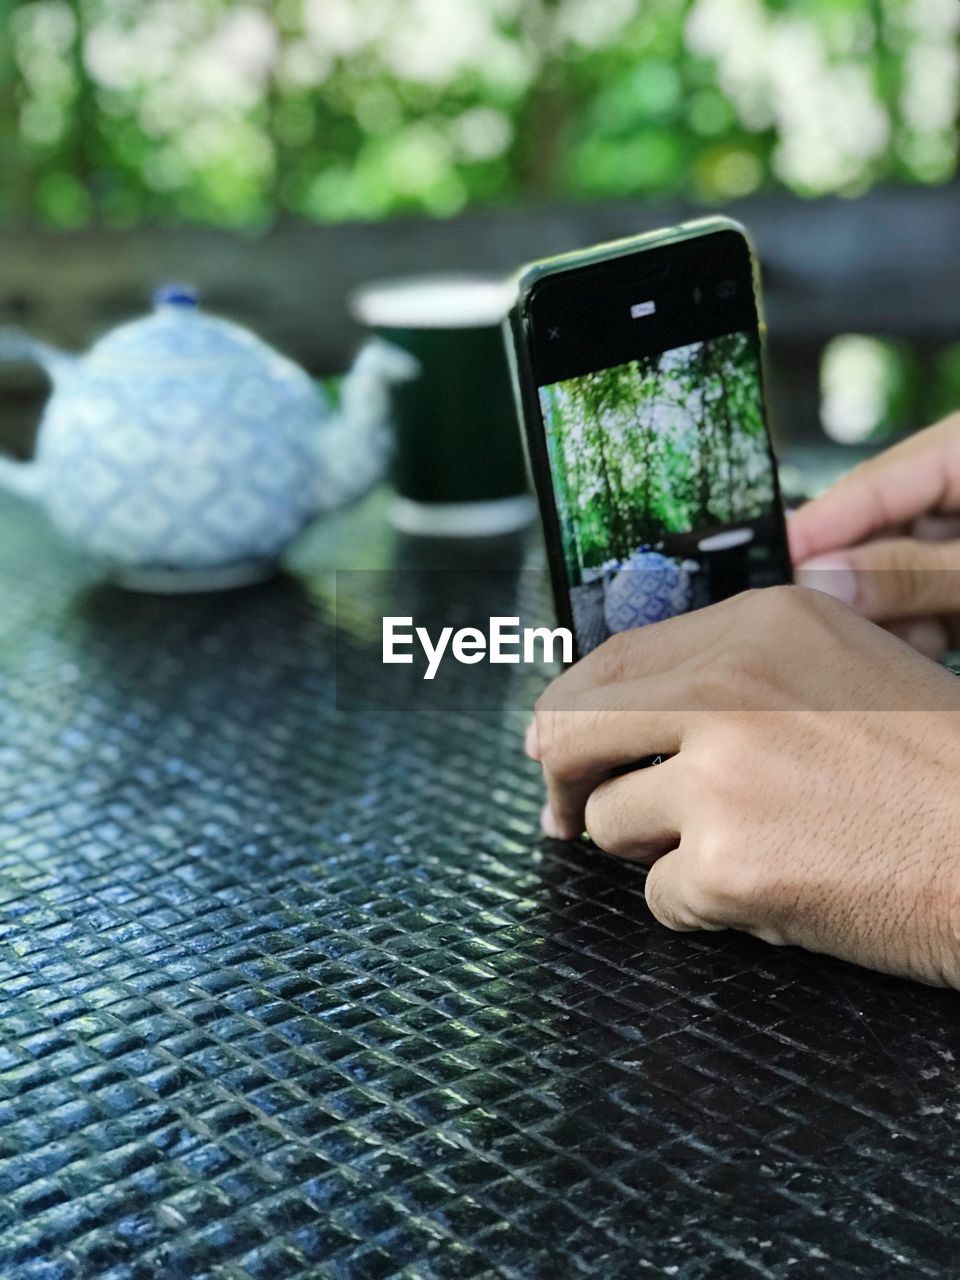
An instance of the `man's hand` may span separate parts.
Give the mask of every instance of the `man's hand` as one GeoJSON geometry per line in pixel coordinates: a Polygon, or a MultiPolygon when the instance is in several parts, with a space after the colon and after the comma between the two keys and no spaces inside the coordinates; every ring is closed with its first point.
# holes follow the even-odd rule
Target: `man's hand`
{"type": "Polygon", "coordinates": [[[798,511],[789,522],[790,545],[799,583],[831,593],[874,621],[881,622],[929,657],[940,658],[960,641],[960,416],[955,414],[852,470],[825,494],[798,511]]]}
{"type": "Polygon", "coordinates": [[[675,930],[740,928],[772,943],[795,944],[935,984],[960,986],[960,681],[821,592],[785,587],[752,592],[683,617],[614,637],[556,680],[539,699],[526,750],[543,765],[548,795],[543,824],[548,835],[573,839],[585,830],[601,848],[621,857],[649,862],[646,896],[654,916],[675,930]],[[622,769],[659,753],[664,763],[626,773],[622,769]]]}

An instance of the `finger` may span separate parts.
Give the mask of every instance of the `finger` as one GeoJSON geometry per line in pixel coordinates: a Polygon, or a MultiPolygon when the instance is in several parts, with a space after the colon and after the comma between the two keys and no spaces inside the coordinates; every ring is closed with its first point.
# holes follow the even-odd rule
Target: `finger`
{"type": "Polygon", "coordinates": [[[868,543],[839,553],[814,558],[797,568],[796,579],[799,585],[815,588],[840,599],[865,617],[880,622],[960,612],[960,541],[930,543],[907,538],[868,543]]]}
{"type": "Polygon", "coordinates": [[[954,415],[851,471],[823,495],[798,510],[788,523],[791,552],[796,563],[801,563],[815,555],[858,544],[872,535],[907,520],[933,513],[948,513],[960,506],[960,416],[954,415]]]}
{"type": "Polygon", "coordinates": [[[664,677],[588,690],[568,697],[563,707],[537,707],[538,748],[546,785],[549,814],[544,824],[547,834],[571,840],[583,832],[585,807],[591,792],[615,770],[650,757],[674,755],[680,748],[685,725],[692,713],[683,710],[682,683],[673,678],[664,677]]]}
{"type": "Polygon", "coordinates": [[[677,778],[679,759],[675,758],[659,765],[608,780],[595,788],[588,798],[585,811],[585,830],[598,847],[615,856],[638,861],[653,860],[679,845],[683,806],[680,802],[677,778]]]}
{"type": "Polygon", "coordinates": [[[940,618],[922,618],[886,623],[886,629],[909,645],[918,652],[936,662],[942,662],[950,648],[950,638],[947,624],[940,618]]]}
{"type": "Polygon", "coordinates": [[[714,919],[707,918],[697,903],[697,884],[696,869],[691,851],[681,843],[678,848],[656,861],[647,873],[645,891],[647,906],[656,919],[667,928],[677,931],[720,930],[727,927],[714,919]]]}
{"type": "Polygon", "coordinates": [[[553,681],[537,705],[559,705],[579,691],[666,672],[688,661],[701,661],[711,645],[718,643],[737,622],[737,611],[744,597],[735,597],[692,612],[612,636],[553,681]]]}

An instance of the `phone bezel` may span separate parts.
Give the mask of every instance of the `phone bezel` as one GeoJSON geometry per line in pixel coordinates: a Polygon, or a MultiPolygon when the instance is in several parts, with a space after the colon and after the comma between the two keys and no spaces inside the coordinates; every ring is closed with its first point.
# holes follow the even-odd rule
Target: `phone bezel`
{"type": "MultiPolygon", "coordinates": [[[[733,232],[743,241],[749,256],[752,295],[760,360],[759,376],[762,411],[773,468],[776,511],[780,513],[784,548],[788,541],[774,444],[771,436],[767,406],[766,343],[758,258],[746,229],[733,219],[717,216],[686,223],[535,263],[524,269],[517,280],[517,298],[504,326],[528,468],[540,508],[556,615],[561,626],[569,629],[574,641],[574,662],[581,656],[569,592],[569,584],[539,396],[539,386],[534,368],[531,306],[539,288],[548,281],[653,250],[661,250],[704,237],[733,232]]],[[[789,555],[784,566],[789,575],[789,555]]]]}

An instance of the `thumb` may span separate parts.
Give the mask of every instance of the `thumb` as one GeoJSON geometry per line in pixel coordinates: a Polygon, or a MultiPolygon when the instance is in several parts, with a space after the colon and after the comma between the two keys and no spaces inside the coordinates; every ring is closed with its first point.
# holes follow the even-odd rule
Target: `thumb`
{"type": "Polygon", "coordinates": [[[879,622],[960,612],[960,541],[926,542],[907,537],[874,542],[811,559],[798,567],[795,577],[798,585],[813,588],[840,599],[866,618],[879,622]]]}

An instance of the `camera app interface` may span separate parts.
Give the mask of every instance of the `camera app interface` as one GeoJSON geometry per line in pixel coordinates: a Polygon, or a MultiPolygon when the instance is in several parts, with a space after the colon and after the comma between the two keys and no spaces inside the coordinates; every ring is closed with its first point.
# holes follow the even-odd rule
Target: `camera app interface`
{"type": "MultiPolygon", "coordinates": [[[[548,459],[575,631],[581,655],[596,647],[612,634],[670,618],[748,589],[789,580],[789,564],[774,460],[764,417],[759,339],[754,329],[732,331],[640,354],[621,363],[549,382],[539,388],[548,459]]],[[[631,306],[629,319],[656,325],[656,304],[652,301],[631,306]]],[[[722,328],[722,284],[712,326],[722,328]]]]}

